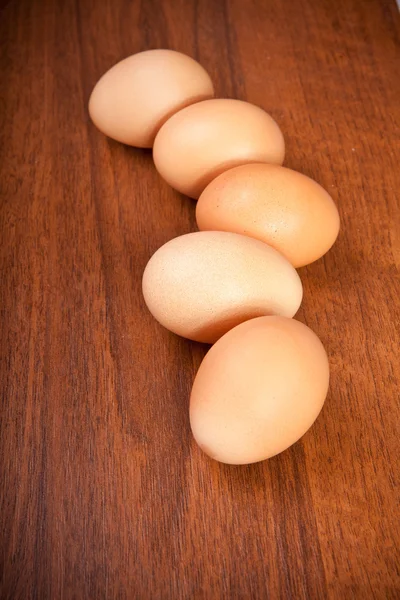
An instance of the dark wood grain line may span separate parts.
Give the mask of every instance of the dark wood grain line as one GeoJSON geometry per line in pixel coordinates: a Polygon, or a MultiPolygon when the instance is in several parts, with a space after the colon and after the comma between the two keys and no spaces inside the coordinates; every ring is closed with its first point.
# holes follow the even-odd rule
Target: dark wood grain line
{"type": "Polygon", "coordinates": [[[224,0],[223,5],[223,15],[225,27],[225,33],[227,56],[228,61],[233,93],[233,98],[243,99],[246,97],[245,88],[240,63],[240,57],[236,52],[235,55],[233,49],[237,47],[237,44],[234,26],[230,18],[229,5],[228,0],[224,0]],[[236,59],[234,63],[233,59],[234,55],[236,59]]]}

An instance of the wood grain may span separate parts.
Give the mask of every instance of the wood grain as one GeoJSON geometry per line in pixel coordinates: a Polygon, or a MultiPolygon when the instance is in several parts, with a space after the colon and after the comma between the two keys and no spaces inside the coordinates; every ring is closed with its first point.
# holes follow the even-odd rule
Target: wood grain
{"type": "Polygon", "coordinates": [[[1,426],[0,453],[1,599],[239,599],[400,598],[399,458],[400,222],[400,92],[399,15],[394,0],[329,0],[285,2],[281,0],[183,0],[103,1],[12,0],[1,7],[1,121],[0,294],[1,426]],[[196,57],[210,71],[219,95],[245,99],[266,108],[280,124],[287,139],[286,165],[310,175],[327,188],[339,206],[343,228],[334,249],[317,263],[300,270],[306,295],[298,317],[319,334],[330,356],[332,379],[327,403],[315,426],[292,449],[262,464],[229,468],[203,456],[191,437],[187,409],[191,382],[207,348],[167,333],[149,316],[141,296],[141,273],[152,252],[168,239],[195,229],[194,203],[170,189],[156,176],[150,152],[128,148],[102,137],[88,119],[87,99],[98,77],[115,62],[132,53],[152,47],[172,47],[196,57]]]}

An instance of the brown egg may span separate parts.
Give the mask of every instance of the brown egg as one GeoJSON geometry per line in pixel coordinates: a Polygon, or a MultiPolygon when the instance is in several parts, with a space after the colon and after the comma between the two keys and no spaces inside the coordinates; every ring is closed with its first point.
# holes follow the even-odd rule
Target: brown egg
{"type": "Polygon", "coordinates": [[[155,140],[153,154],[155,165],[160,174],[172,187],[189,196],[197,198],[210,181],[226,170],[238,165],[254,162],[261,162],[282,164],[284,157],[284,142],[282,134],[277,124],[264,110],[246,102],[230,99],[213,99],[201,102],[186,108],[176,114],[167,121],[160,130],[155,140]]]}
{"type": "Polygon", "coordinates": [[[115,65],[103,75],[93,90],[89,103],[89,113],[95,125],[106,135],[125,144],[141,147],[152,147],[156,134],[163,123],[177,111],[195,102],[209,98],[214,95],[213,85],[208,74],[200,64],[190,57],[172,50],[158,49],[145,51],[128,57],[115,65]]]}
{"type": "Polygon", "coordinates": [[[316,182],[302,174],[281,166],[262,164],[250,164],[237,167],[225,172],[211,182],[202,193],[196,206],[196,217],[199,230],[217,230],[230,231],[247,235],[261,240],[271,245],[284,255],[296,267],[301,267],[318,259],[330,249],[338,235],[340,223],[337,208],[329,194],[316,182]]]}
{"type": "Polygon", "coordinates": [[[234,328],[220,339],[207,353],[195,378],[190,401],[190,421],[194,437],[199,445],[210,457],[227,464],[246,464],[260,461],[278,454],[296,442],[310,427],[320,412],[326,397],[329,383],[329,366],[325,351],[318,337],[305,325],[295,320],[282,317],[267,316],[250,320],[234,328]]]}
{"type": "Polygon", "coordinates": [[[233,233],[221,232],[195,232],[178,237],[168,242],[155,253],[147,264],[143,277],[143,292],[146,303],[153,316],[166,328],[180,335],[197,341],[212,343],[234,326],[246,320],[261,315],[276,314],[291,317],[297,312],[302,299],[302,286],[299,276],[290,263],[274,249],[260,241],[233,233]]]}

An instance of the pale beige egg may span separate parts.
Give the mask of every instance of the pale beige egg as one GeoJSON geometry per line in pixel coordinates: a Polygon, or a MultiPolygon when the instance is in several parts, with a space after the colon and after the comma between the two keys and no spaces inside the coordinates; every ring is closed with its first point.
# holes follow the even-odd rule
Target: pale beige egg
{"type": "Polygon", "coordinates": [[[157,132],[164,122],[177,111],[193,103],[213,97],[214,93],[212,81],[203,67],[191,57],[172,50],[156,49],[135,54],[119,62],[103,75],[94,88],[89,101],[89,113],[95,125],[106,135],[125,144],[141,147],[152,147],[157,132]]]}
{"type": "Polygon", "coordinates": [[[189,196],[197,198],[206,186],[219,174],[235,166],[253,162],[260,162],[282,164],[285,149],[283,136],[278,126],[271,116],[259,107],[246,102],[230,99],[212,99],[195,104],[178,112],[165,123],[158,133],[154,144],[153,157],[158,172],[172,187],[189,196]]]}
{"type": "Polygon", "coordinates": [[[190,400],[190,421],[193,434],[198,444],[211,457],[227,464],[246,464],[261,461],[282,452],[297,441],[311,426],[320,412],[327,394],[329,381],[329,367],[326,353],[320,340],[307,326],[293,319],[273,316],[267,316],[250,320],[237,326],[221,338],[207,353],[195,378],[190,400]]]}
{"type": "Polygon", "coordinates": [[[237,167],[225,172],[211,182],[202,193],[196,206],[196,219],[200,230],[217,230],[230,231],[247,235],[264,241],[278,250],[297,268],[315,261],[328,251],[335,241],[339,231],[340,223],[338,211],[330,195],[316,182],[303,174],[281,166],[262,164],[250,164],[237,167]]]}
{"type": "Polygon", "coordinates": [[[299,276],[291,264],[273,248],[258,240],[228,232],[196,232],[180,236],[168,242],[155,253],[146,266],[143,277],[143,295],[150,312],[163,326],[177,334],[197,341],[212,343],[233,327],[246,320],[263,315],[282,315],[291,317],[298,311],[302,298],[302,286],[299,276]]]}

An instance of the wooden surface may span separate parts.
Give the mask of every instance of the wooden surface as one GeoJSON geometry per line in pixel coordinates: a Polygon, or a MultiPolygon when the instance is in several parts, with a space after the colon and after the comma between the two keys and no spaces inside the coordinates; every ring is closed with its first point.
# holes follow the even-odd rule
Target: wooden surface
{"type": "Polygon", "coordinates": [[[399,15],[394,0],[281,1],[255,0],[76,1],[4,1],[1,11],[1,204],[0,213],[1,259],[1,344],[0,533],[2,599],[254,599],[399,598],[399,431],[400,259],[399,152],[400,92],[399,15]],[[138,151],[106,139],[92,126],[87,113],[88,95],[99,76],[123,56],[152,47],[172,47],[196,57],[210,71],[219,95],[243,98],[266,108],[280,124],[288,142],[286,164],[315,178],[332,194],[339,207],[343,228],[335,248],[323,259],[300,271],[306,295],[298,317],[318,333],[328,350],[332,373],[330,392],[323,412],[311,431],[291,449],[268,462],[246,467],[228,467],[209,460],[196,446],[190,434],[187,409],[191,383],[207,347],[178,338],[162,329],[147,312],[141,294],[141,273],[151,254],[168,239],[195,229],[194,202],[169,189],[156,174],[149,151],[138,151]]]}

